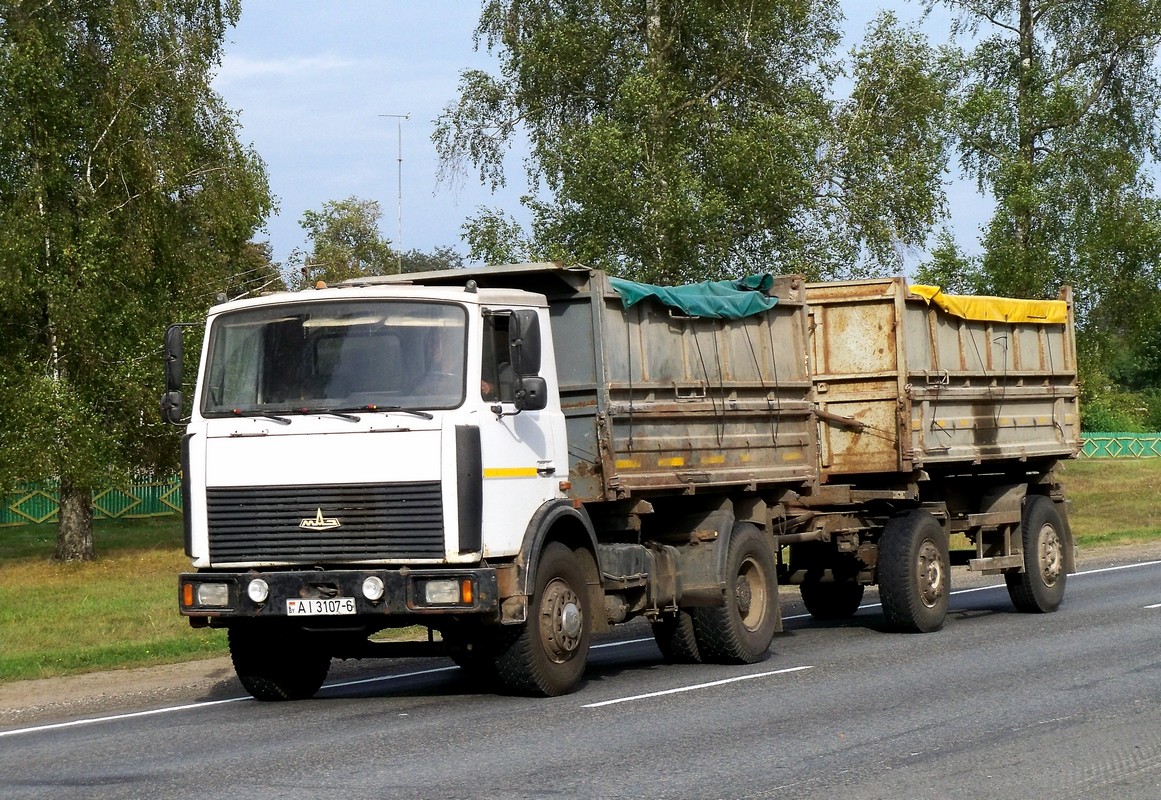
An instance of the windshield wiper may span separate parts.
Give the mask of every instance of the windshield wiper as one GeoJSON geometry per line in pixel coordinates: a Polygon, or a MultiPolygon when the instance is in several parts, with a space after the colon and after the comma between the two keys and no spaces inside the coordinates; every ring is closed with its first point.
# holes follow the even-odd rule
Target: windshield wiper
{"type": "Polygon", "coordinates": [[[347,421],[354,422],[360,422],[362,418],[346,412],[353,411],[359,411],[368,410],[364,407],[351,408],[301,407],[294,409],[294,413],[305,414],[313,414],[334,416],[347,421]]]}
{"type": "Polygon", "coordinates": [[[345,407],[335,410],[341,412],[359,412],[359,411],[372,413],[379,412],[394,412],[407,414],[429,420],[434,418],[433,415],[425,411],[410,409],[396,405],[387,405],[389,406],[371,404],[357,406],[345,407]]]}
{"type": "Polygon", "coordinates": [[[287,425],[291,424],[291,419],[268,412],[257,410],[232,409],[231,412],[235,417],[262,418],[270,420],[280,424],[287,425]]]}

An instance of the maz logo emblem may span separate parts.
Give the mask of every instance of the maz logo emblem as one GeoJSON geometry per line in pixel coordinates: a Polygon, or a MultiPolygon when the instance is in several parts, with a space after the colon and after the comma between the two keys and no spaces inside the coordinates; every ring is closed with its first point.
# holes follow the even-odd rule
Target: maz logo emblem
{"type": "Polygon", "coordinates": [[[312,530],[329,530],[341,527],[341,523],[338,519],[324,517],[320,506],[317,510],[316,517],[301,519],[299,527],[312,530]]]}

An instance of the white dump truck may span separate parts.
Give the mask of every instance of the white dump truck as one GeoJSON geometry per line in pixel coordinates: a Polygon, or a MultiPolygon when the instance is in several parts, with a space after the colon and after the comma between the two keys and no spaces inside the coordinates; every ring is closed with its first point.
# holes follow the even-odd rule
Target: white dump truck
{"type": "Polygon", "coordinates": [[[509,691],[539,695],[568,693],[582,678],[591,634],[634,618],[646,617],[668,660],[749,663],[763,658],[780,626],[779,584],[798,584],[808,611],[826,620],[855,614],[867,585],[877,584],[888,626],[903,631],[936,631],[947,616],[953,536],[970,569],[1005,575],[1012,602],[1022,611],[1049,612],[1060,604],[1075,551],[1056,465],[1080,449],[1072,298],[1049,301],[957,297],[895,279],[813,284],[791,275],[667,289],[630,283],[591,269],[531,264],[375,278],[224,303],[209,311],[188,418],[183,411],[181,326],[167,332],[165,419],[188,422],[182,444],[185,546],[194,570],[179,577],[179,608],[194,626],[226,627],[233,663],[245,688],[259,700],[306,698],[321,687],[332,659],[440,653],[509,691]],[[427,626],[429,641],[393,642],[371,638],[388,627],[427,626]]]}

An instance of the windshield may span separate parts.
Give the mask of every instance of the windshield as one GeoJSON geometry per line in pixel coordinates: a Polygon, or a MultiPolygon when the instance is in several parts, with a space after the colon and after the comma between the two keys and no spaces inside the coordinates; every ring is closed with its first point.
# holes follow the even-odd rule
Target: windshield
{"type": "Polygon", "coordinates": [[[265,413],[301,413],[380,408],[435,409],[456,407],[463,402],[466,341],[466,312],[462,307],[444,303],[403,301],[328,301],[248,309],[221,315],[212,324],[202,403],[202,414],[213,416],[265,413]]]}

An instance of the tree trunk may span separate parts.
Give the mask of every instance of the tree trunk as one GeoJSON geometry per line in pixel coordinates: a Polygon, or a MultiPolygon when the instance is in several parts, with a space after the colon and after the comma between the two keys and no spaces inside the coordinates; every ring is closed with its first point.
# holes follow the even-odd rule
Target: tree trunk
{"type": "Polygon", "coordinates": [[[88,488],[82,488],[67,478],[62,478],[60,489],[60,505],[55,560],[63,562],[94,560],[92,491],[88,488]]]}
{"type": "Polygon", "coordinates": [[[1019,0],[1019,41],[1020,69],[1017,90],[1018,157],[1021,164],[1019,205],[1014,211],[1019,264],[1018,284],[1008,290],[1020,296],[1033,296],[1034,289],[1033,228],[1035,210],[1032,203],[1033,189],[1035,185],[1035,155],[1036,137],[1034,113],[1034,21],[1031,0],[1019,0]]]}

